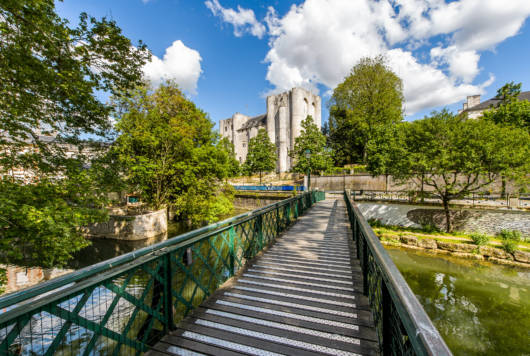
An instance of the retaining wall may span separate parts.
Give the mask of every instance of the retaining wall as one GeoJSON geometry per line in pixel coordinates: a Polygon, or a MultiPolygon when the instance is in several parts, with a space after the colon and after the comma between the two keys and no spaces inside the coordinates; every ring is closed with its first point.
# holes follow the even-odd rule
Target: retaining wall
{"type": "Polygon", "coordinates": [[[109,221],[100,223],[95,223],[83,228],[83,231],[86,236],[96,238],[104,238],[124,240],[140,240],[153,237],[167,232],[168,226],[167,212],[165,208],[160,210],[144,214],[134,215],[109,215],[109,221]]]}
{"type": "MultiPolygon", "coordinates": [[[[530,212],[519,211],[501,210],[463,209],[452,209],[451,212],[454,230],[466,232],[477,232],[494,235],[504,229],[511,230],[517,230],[521,232],[523,236],[530,237],[530,212]]],[[[396,225],[410,227],[421,227],[422,225],[431,224],[435,225],[442,230],[445,228],[445,215],[444,210],[436,207],[401,204],[390,204],[357,202],[357,204],[364,217],[367,219],[373,218],[381,220],[382,223],[388,225],[396,225]]]]}

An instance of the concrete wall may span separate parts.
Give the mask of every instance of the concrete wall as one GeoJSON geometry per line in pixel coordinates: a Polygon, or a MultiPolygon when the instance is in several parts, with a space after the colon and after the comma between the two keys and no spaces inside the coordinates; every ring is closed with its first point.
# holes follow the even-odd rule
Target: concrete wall
{"type": "Polygon", "coordinates": [[[140,240],[153,237],[165,233],[168,227],[167,212],[165,208],[154,212],[143,214],[130,216],[114,215],[110,215],[109,221],[101,223],[95,223],[83,228],[83,233],[89,237],[100,238],[105,238],[125,240],[140,240]]]}
{"type": "MultiPolygon", "coordinates": [[[[341,191],[345,189],[373,191],[386,191],[390,192],[407,191],[418,191],[420,186],[419,181],[410,181],[403,185],[391,176],[379,176],[373,177],[367,173],[362,175],[330,176],[311,176],[311,186],[320,190],[331,191],[341,191]]],[[[501,192],[501,181],[500,179],[481,190],[484,191],[491,191],[497,193],[501,192]]],[[[519,189],[508,181],[506,189],[508,193],[517,191],[519,189]]],[[[424,192],[435,191],[432,187],[424,185],[424,192]]]]}

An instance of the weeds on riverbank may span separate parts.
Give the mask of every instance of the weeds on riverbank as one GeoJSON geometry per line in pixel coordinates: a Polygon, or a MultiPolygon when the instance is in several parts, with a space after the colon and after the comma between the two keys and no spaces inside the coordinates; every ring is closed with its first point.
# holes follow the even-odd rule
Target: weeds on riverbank
{"type": "Polygon", "coordinates": [[[450,233],[439,231],[433,231],[432,228],[424,226],[420,228],[391,225],[385,225],[378,219],[369,219],[368,222],[372,227],[377,236],[382,237],[388,240],[399,242],[400,238],[407,233],[413,234],[419,239],[431,238],[440,241],[456,243],[462,243],[473,244],[479,246],[488,246],[501,248],[510,253],[515,250],[530,251],[530,239],[525,239],[519,231],[513,230],[504,230],[496,236],[492,236],[478,233],[467,233],[455,231],[450,233]]]}

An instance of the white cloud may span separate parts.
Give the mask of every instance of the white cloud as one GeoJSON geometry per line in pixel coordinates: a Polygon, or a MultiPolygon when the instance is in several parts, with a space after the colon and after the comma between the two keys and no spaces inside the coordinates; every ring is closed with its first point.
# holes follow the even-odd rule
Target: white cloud
{"type": "Polygon", "coordinates": [[[153,55],[151,61],[144,66],[144,73],[154,86],[156,86],[168,79],[174,80],[183,90],[191,94],[196,94],[197,82],[202,72],[201,65],[201,57],[198,51],[186,46],[179,40],[173,42],[171,46],[167,48],[162,59],[153,55]]]}
{"type": "Polygon", "coordinates": [[[234,27],[234,36],[240,37],[247,32],[261,39],[266,32],[266,27],[256,19],[254,12],[250,9],[244,9],[238,6],[237,11],[222,7],[218,0],[209,0],[204,2],[205,4],[215,16],[221,17],[223,21],[232,24],[234,27]]]}
{"type": "Polygon", "coordinates": [[[530,0],[463,0],[447,3],[443,0],[357,0],[306,0],[303,4],[292,7],[284,16],[280,16],[270,7],[265,20],[269,29],[269,43],[270,49],[265,58],[268,68],[266,79],[275,87],[274,91],[286,90],[294,86],[316,87],[319,83],[333,89],[350,71],[361,57],[383,54],[388,58],[388,64],[403,80],[407,115],[423,109],[451,104],[461,100],[467,95],[484,93],[484,89],[493,82],[494,76],[482,83],[473,83],[480,71],[479,63],[481,51],[492,49],[507,38],[516,35],[530,13],[530,0]],[[430,41],[436,43],[429,52],[430,41]]]}

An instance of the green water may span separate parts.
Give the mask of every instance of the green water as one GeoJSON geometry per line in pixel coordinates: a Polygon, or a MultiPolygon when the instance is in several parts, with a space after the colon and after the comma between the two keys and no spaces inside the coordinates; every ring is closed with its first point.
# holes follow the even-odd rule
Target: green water
{"type": "Polygon", "coordinates": [[[484,262],[465,260],[396,248],[388,248],[387,250],[429,316],[439,331],[454,355],[530,355],[530,270],[492,264],[484,262]]]}

